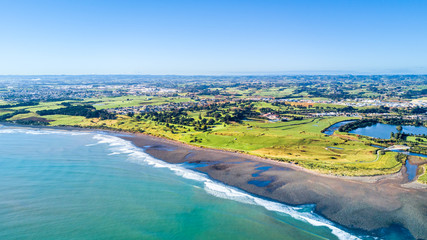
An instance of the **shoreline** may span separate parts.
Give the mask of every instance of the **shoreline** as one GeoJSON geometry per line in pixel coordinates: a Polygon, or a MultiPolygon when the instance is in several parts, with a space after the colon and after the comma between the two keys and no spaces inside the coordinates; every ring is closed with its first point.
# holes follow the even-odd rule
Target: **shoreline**
{"type": "Polygon", "coordinates": [[[414,182],[409,183],[404,181],[406,177],[402,170],[396,174],[372,177],[361,177],[365,179],[361,182],[359,177],[345,177],[324,175],[319,173],[314,174],[310,171],[289,163],[275,161],[233,152],[195,147],[165,139],[139,134],[131,134],[131,137],[119,137],[131,141],[134,145],[141,148],[151,156],[169,163],[187,163],[195,165],[195,169],[206,174],[213,179],[256,195],[269,199],[291,205],[316,204],[315,211],[326,218],[343,226],[352,229],[357,229],[371,232],[394,225],[399,225],[405,227],[417,238],[427,237],[427,214],[412,219],[411,216],[420,214],[412,211],[414,206],[418,211],[427,208],[427,188],[421,184],[414,182]],[[258,181],[258,186],[250,183],[250,181],[258,181]],[[412,203],[411,209],[403,204],[412,203]],[[270,168],[264,171],[259,168],[270,168]],[[406,198],[402,202],[401,198],[406,198]]]}
{"type": "Polygon", "coordinates": [[[130,141],[136,146],[142,148],[146,153],[155,158],[173,164],[186,163],[192,164],[195,170],[205,173],[211,178],[223,183],[243,190],[261,197],[291,205],[315,204],[315,212],[334,222],[351,229],[358,229],[371,232],[394,225],[399,225],[409,230],[414,237],[422,239],[427,237],[427,214],[422,210],[427,208],[427,187],[415,182],[405,182],[404,165],[397,174],[363,177],[351,177],[327,175],[309,170],[297,165],[242,153],[223,150],[199,147],[151,135],[112,130],[71,127],[30,126],[1,123],[6,126],[38,128],[94,132],[99,131],[130,141]]]}
{"type": "MultiPolygon", "coordinates": [[[[165,137],[161,136],[152,135],[147,133],[133,132],[128,131],[104,128],[88,127],[63,126],[25,125],[8,122],[0,122],[0,125],[19,127],[32,128],[39,128],[54,129],[72,131],[97,131],[109,133],[120,134],[134,135],[139,136],[139,135],[148,137],[152,138],[156,141],[160,141],[166,144],[179,145],[187,148],[210,150],[217,152],[233,153],[234,154],[241,155],[245,158],[253,158],[259,161],[265,161],[268,163],[273,164],[274,163],[279,164],[315,175],[326,177],[342,179],[359,181],[364,182],[374,182],[383,178],[387,178],[401,174],[402,169],[405,169],[404,163],[399,171],[390,174],[368,175],[353,176],[339,175],[329,174],[323,173],[310,169],[303,167],[299,165],[288,162],[264,157],[243,152],[237,150],[223,149],[219,149],[208,147],[194,145],[187,143],[182,142],[165,137]]],[[[420,184],[420,188],[425,187],[427,190],[427,185],[420,184]]]]}

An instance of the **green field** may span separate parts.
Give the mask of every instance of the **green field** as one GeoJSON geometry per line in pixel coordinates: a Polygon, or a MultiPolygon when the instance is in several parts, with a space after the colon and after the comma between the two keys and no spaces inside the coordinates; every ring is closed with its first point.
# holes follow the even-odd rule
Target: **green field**
{"type": "Polygon", "coordinates": [[[405,139],[408,141],[415,142],[419,142],[426,143],[427,145],[427,138],[421,137],[409,136],[405,139]],[[417,141],[417,139],[419,139],[422,141],[417,141]]]}
{"type": "Polygon", "coordinates": [[[276,88],[263,89],[256,91],[254,95],[266,97],[277,97],[275,98],[281,97],[285,97],[291,95],[296,88],[280,88],[274,87],[276,88]]]}
{"type": "Polygon", "coordinates": [[[13,111],[2,109],[0,109],[0,116],[6,114],[14,112],[13,111]]]}
{"type": "Polygon", "coordinates": [[[173,103],[186,102],[193,101],[189,98],[177,97],[172,97],[168,98],[162,97],[138,96],[125,96],[121,97],[107,98],[108,97],[100,98],[93,98],[87,99],[83,102],[92,104],[97,109],[105,109],[116,108],[127,107],[147,105],[159,105],[169,103],[173,103]]]}
{"type": "Polygon", "coordinates": [[[419,167],[422,172],[422,173],[418,178],[418,182],[425,184],[427,184],[427,164],[423,164],[425,165],[419,166],[419,167]]]}

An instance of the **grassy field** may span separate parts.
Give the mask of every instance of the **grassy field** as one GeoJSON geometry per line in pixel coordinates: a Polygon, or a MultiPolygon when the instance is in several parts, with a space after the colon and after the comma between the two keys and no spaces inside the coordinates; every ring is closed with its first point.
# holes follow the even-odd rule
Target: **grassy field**
{"type": "MultiPolygon", "coordinates": [[[[389,152],[383,155],[377,155],[377,149],[366,144],[362,139],[350,139],[336,135],[329,136],[320,132],[334,123],[350,119],[346,117],[338,117],[318,118],[281,122],[272,122],[264,120],[245,121],[241,123],[219,124],[211,126],[209,131],[197,131],[191,126],[171,125],[167,127],[163,124],[144,119],[139,120],[126,116],[121,116],[113,120],[102,120],[95,118],[88,119],[80,116],[56,115],[42,116],[49,121],[49,125],[56,126],[71,126],[104,128],[134,132],[142,132],[171,139],[198,146],[236,151],[281,161],[291,162],[322,173],[354,176],[387,174],[399,171],[402,163],[396,160],[396,153],[389,152]]],[[[168,98],[137,96],[125,96],[127,97],[90,99],[80,102],[93,104],[97,109],[101,109],[148,104],[152,105],[178,101],[183,102],[192,100],[188,98],[168,98]]],[[[49,109],[62,108],[61,102],[43,102],[36,106],[18,107],[10,110],[26,109],[30,111],[30,113],[16,115],[7,120],[17,120],[32,117],[39,117],[35,111],[49,109]]],[[[280,108],[269,103],[254,103],[257,108],[266,107],[274,109],[280,108]]],[[[205,116],[205,111],[192,112],[190,116],[197,118],[199,114],[205,116]]]]}
{"type": "Polygon", "coordinates": [[[93,104],[95,108],[99,110],[102,109],[116,108],[125,107],[139,106],[146,105],[160,105],[173,102],[175,103],[193,101],[189,98],[177,97],[164,98],[166,97],[160,97],[138,96],[122,96],[124,97],[104,98],[95,98],[87,99],[83,102],[93,104]]]}
{"type": "Polygon", "coordinates": [[[427,164],[425,164],[419,167],[422,172],[422,173],[418,178],[418,182],[425,184],[427,184],[427,164]]]}
{"type": "Polygon", "coordinates": [[[60,103],[67,102],[69,101],[56,101],[54,102],[41,102],[37,105],[33,106],[28,106],[14,107],[13,110],[24,110],[24,109],[29,111],[34,112],[41,110],[46,110],[62,108],[65,107],[60,103]]]}
{"type": "Polygon", "coordinates": [[[380,156],[377,160],[376,149],[361,142],[357,141],[350,141],[334,136],[327,136],[320,131],[336,122],[348,119],[346,118],[333,118],[319,119],[272,123],[252,122],[244,124],[235,124],[227,126],[219,126],[215,128],[210,132],[191,133],[181,134],[178,140],[188,143],[205,147],[210,147],[242,152],[268,158],[297,163],[308,168],[318,170],[319,172],[342,175],[375,175],[395,172],[399,170],[402,164],[395,159],[395,153],[388,153],[380,156]]]}
{"type": "Polygon", "coordinates": [[[14,112],[13,111],[2,109],[0,109],[0,116],[6,114],[14,112]]]}
{"type": "Polygon", "coordinates": [[[420,142],[415,139],[421,139],[421,142],[423,142],[427,144],[427,138],[419,137],[411,136],[409,136],[405,139],[408,141],[415,142],[420,142]]]}
{"type": "Polygon", "coordinates": [[[296,88],[282,88],[272,87],[274,88],[264,89],[263,89],[256,91],[254,95],[268,97],[274,97],[278,98],[279,97],[283,97],[291,95],[296,88]]]}

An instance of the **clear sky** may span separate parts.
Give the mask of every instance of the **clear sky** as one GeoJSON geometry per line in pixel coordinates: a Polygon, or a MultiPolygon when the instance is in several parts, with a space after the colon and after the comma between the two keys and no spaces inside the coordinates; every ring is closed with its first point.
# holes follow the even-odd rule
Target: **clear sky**
{"type": "Polygon", "coordinates": [[[239,74],[324,73],[427,73],[427,1],[400,0],[361,0],[347,1],[309,0],[277,1],[223,0],[172,1],[152,0],[148,1],[68,0],[41,1],[0,0],[0,74],[239,74]]]}

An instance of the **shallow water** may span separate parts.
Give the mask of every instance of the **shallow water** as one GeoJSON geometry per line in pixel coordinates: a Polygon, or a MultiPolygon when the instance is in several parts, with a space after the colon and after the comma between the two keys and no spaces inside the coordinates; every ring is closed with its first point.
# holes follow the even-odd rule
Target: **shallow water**
{"type": "Polygon", "coordinates": [[[418,166],[417,165],[413,165],[407,160],[405,164],[407,171],[408,176],[408,180],[410,181],[414,180],[415,176],[416,178],[417,170],[418,166]]]}
{"type": "MultiPolygon", "coordinates": [[[[371,239],[372,237],[345,229],[313,213],[312,206],[293,207],[253,196],[242,191],[211,180],[203,174],[190,170],[180,165],[170,164],[154,159],[128,142],[116,137],[102,134],[3,127],[0,132],[0,191],[3,195],[0,199],[0,239],[326,239],[371,239]]],[[[407,233],[399,229],[388,229],[377,233],[389,239],[401,239],[407,237],[407,233]]]]}

